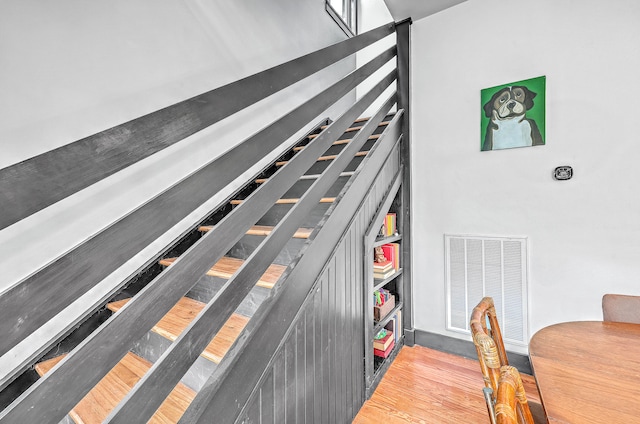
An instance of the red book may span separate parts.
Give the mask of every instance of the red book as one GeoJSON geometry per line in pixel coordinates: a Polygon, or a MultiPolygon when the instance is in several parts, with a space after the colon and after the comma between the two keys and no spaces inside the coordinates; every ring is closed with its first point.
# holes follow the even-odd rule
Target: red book
{"type": "Polygon", "coordinates": [[[399,243],[389,243],[381,246],[383,250],[385,257],[392,262],[394,269],[397,270],[399,269],[399,263],[398,259],[399,255],[399,243]]]}
{"type": "Polygon", "coordinates": [[[384,338],[379,339],[375,339],[373,344],[374,348],[381,351],[385,351],[389,346],[392,343],[394,343],[395,338],[392,332],[388,331],[384,338]]]}
{"type": "Polygon", "coordinates": [[[392,341],[389,345],[385,351],[374,348],[374,355],[379,357],[386,358],[389,356],[395,345],[395,341],[392,340],[392,341]]]}

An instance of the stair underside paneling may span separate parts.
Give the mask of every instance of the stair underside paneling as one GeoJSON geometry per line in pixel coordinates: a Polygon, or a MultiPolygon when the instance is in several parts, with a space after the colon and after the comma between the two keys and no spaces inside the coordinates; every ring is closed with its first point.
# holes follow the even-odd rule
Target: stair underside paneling
{"type": "MultiPolygon", "coordinates": [[[[198,314],[205,307],[204,303],[185,297],[184,297],[153,327],[152,331],[174,342],[182,332],[198,314]]],[[[250,318],[234,313],[227,321],[203,352],[202,356],[217,364],[219,363],[248,322],[250,318]]],[[[131,299],[125,299],[120,301],[109,303],[108,308],[116,313],[131,299]]]]}
{"type": "MultiPolygon", "coordinates": [[[[151,363],[129,352],[69,413],[72,419],[79,424],[93,424],[102,423],[109,414],[151,367],[151,363]]],[[[164,424],[177,422],[191,402],[196,393],[181,383],[174,389],[149,422],[155,424],[164,424]]],[[[36,365],[36,371],[42,376],[48,372],[66,356],[62,355],[36,365]]]]}

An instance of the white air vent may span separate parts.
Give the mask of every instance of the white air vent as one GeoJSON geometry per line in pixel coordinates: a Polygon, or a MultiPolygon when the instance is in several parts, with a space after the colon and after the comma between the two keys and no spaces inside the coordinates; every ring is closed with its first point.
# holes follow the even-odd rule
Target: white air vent
{"type": "Polygon", "coordinates": [[[505,344],[511,344],[519,346],[526,346],[528,342],[527,301],[527,238],[445,235],[447,314],[447,329],[470,334],[469,317],[474,306],[485,296],[491,296],[494,301],[505,344]]]}

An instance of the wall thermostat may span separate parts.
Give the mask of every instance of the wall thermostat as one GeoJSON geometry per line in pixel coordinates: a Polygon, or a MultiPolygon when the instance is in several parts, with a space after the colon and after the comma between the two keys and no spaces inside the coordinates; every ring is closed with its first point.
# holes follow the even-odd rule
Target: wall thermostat
{"type": "Polygon", "coordinates": [[[572,178],[573,174],[573,170],[571,166],[560,166],[555,168],[554,173],[554,178],[557,180],[568,180],[572,178]]]}

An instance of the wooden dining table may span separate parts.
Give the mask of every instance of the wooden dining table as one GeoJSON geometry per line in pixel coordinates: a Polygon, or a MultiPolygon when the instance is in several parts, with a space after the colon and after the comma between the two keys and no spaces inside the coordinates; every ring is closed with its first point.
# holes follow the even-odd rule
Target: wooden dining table
{"type": "Polygon", "coordinates": [[[557,323],[540,330],[532,337],[529,347],[529,354],[533,371],[549,423],[596,424],[640,423],[640,324],[619,323],[595,321],[557,323]]]}

